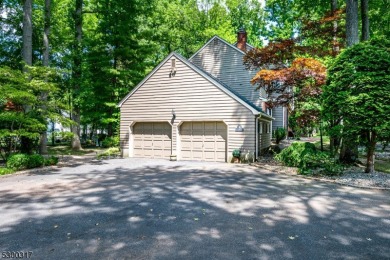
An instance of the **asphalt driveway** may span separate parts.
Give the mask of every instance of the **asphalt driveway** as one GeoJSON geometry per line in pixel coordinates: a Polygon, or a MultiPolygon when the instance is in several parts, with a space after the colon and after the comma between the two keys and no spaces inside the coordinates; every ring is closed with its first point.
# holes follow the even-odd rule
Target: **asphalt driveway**
{"type": "Polygon", "coordinates": [[[390,191],[366,190],[307,180],[289,176],[279,175],[246,165],[186,162],[172,162],[161,160],[129,159],[115,159],[101,162],[95,161],[84,165],[62,168],[43,173],[17,175],[0,178],[0,252],[3,258],[13,252],[32,252],[32,258],[40,259],[287,259],[390,259],[390,191]]]}

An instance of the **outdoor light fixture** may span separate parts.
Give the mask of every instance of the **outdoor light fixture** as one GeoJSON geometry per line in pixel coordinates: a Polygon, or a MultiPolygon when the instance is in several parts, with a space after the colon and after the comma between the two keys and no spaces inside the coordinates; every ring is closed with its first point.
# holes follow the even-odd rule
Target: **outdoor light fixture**
{"type": "Polygon", "coordinates": [[[240,124],[236,127],[235,132],[244,132],[244,129],[240,124]]]}
{"type": "Polygon", "coordinates": [[[174,109],[172,109],[172,115],[171,124],[173,124],[176,117],[176,114],[174,109]]]}

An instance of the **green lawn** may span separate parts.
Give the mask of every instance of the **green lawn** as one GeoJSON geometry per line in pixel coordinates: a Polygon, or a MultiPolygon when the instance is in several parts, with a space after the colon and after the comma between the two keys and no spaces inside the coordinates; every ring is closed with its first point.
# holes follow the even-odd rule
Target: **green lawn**
{"type": "Polygon", "coordinates": [[[375,162],[375,166],[374,166],[376,171],[378,171],[390,174],[390,160],[384,161],[386,160],[376,160],[375,162]]]}
{"type": "Polygon", "coordinates": [[[62,155],[84,155],[90,153],[96,152],[104,150],[104,149],[98,147],[94,148],[87,148],[79,151],[75,151],[71,149],[71,147],[67,145],[58,145],[56,146],[48,146],[48,151],[49,155],[61,156],[62,155]]]}

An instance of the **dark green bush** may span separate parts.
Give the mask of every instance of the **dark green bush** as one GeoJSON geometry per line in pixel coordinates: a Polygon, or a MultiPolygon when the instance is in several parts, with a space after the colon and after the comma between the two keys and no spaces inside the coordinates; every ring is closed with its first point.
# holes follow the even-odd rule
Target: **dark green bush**
{"type": "Polygon", "coordinates": [[[38,154],[32,154],[34,155],[29,155],[28,160],[27,168],[31,169],[32,168],[40,167],[44,165],[44,162],[45,160],[43,156],[38,154]]]}
{"type": "Polygon", "coordinates": [[[44,157],[38,154],[29,155],[25,154],[12,154],[7,160],[7,168],[14,170],[20,170],[34,168],[43,166],[45,161],[44,157]]]}
{"type": "Polygon", "coordinates": [[[58,164],[59,158],[54,156],[52,156],[50,157],[45,159],[44,164],[45,165],[47,166],[54,165],[58,164]]]}
{"type": "Polygon", "coordinates": [[[10,156],[9,156],[6,164],[8,169],[18,170],[27,169],[29,160],[29,156],[26,154],[14,154],[10,156]]]}
{"type": "Polygon", "coordinates": [[[283,163],[288,166],[295,167],[300,167],[303,163],[303,158],[306,154],[310,153],[312,154],[316,152],[316,149],[314,144],[306,142],[305,143],[301,142],[294,142],[288,147],[282,150],[279,154],[275,156],[275,159],[283,163]]]}
{"type": "Polygon", "coordinates": [[[115,147],[119,147],[119,136],[114,136],[116,137],[106,137],[102,142],[102,147],[106,148],[115,147]]]}
{"type": "Polygon", "coordinates": [[[277,128],[274,132],[274,136],[276,140],[276,144],[277,144],[281,143],[279,142],[286,138],[286,129],[284,128],[277,128]]]}
{"type": "Polygon", "coordinates": [[[341,173],[342,168],[329,154],[325,152],[321,152],[317,151],[314,144],[306,142],[307,143],[299,142],[295,142],[290,146],[282,150],[279,154],[275,156],[275,159],[283,163],[284,165],[298,168],[298,172],[302,174],[307,174],[312,173],[315,168],[320,173],[325,173],[323,174],[333,175],[341,173]]]}

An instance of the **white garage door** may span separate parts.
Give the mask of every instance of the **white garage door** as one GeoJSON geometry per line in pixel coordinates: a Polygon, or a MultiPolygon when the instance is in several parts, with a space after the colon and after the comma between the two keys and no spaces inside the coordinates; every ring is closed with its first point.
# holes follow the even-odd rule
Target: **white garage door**
{"type": "Polygon", "coordinates": [[[133,128],[134,142],[134,157],[160,158],[169,158],[171,151],[171,126],[169,123],[161,122],[141,122],[135,124],[133,128]]]}
{"type": "Polygon", "coordinates": [[[186,160],[215,161],[222,162],[226,162],[226,151],[227,129],[226,125],[222,122],[186,122],[182,124],[180,129],[181,143],[181,159],[186,160]]]}

